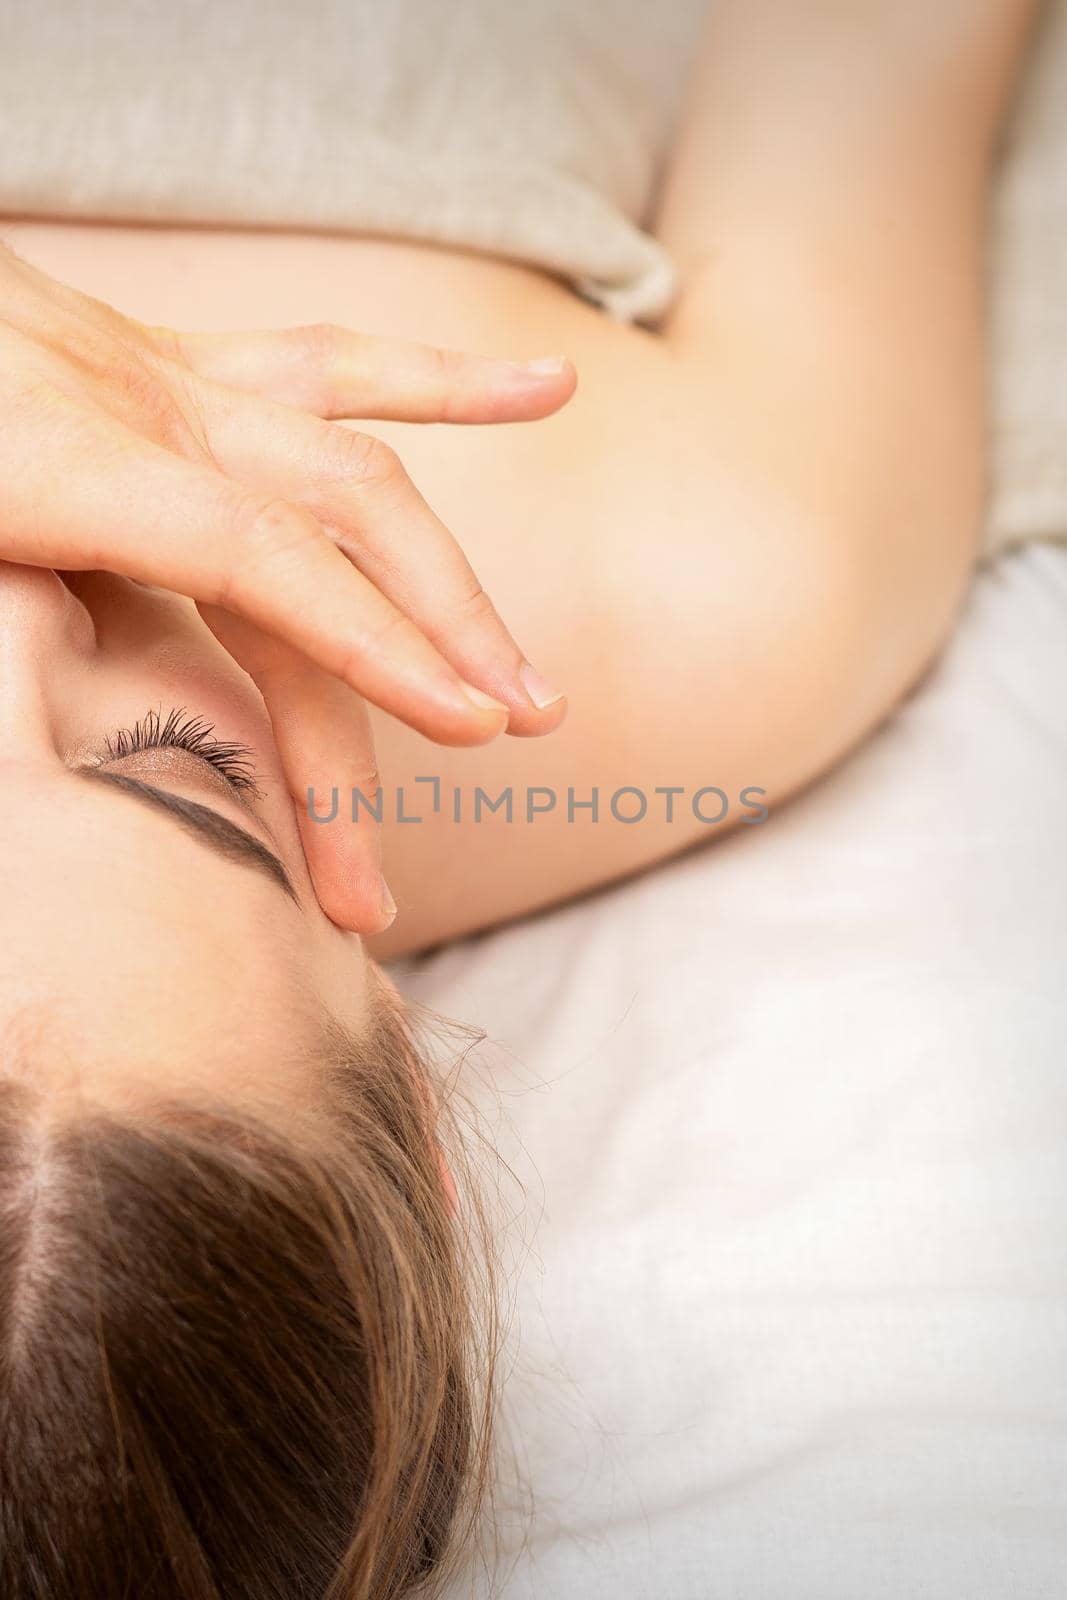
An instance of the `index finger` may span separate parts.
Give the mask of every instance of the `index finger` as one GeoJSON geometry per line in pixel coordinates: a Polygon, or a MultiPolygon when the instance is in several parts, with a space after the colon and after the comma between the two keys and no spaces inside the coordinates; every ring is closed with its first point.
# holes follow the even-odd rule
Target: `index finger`
{"type": "Polygon", "coordinates": [[[487,358],[411,341],[367,335],[326,323],[275,331],[208,333],[149,330],[168,355],[175,355],[200,376],[228,386],[251,391],[329,420],[344,418],[468,424],[533,420],[550,415],[572,397],[577,381],[574,365],[562,355],[523,361],[487,358]]]}

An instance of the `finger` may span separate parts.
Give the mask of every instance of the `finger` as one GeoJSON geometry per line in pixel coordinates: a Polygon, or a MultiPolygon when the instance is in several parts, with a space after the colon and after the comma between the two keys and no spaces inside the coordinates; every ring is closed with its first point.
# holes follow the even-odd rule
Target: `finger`
{"type": "Polygon", "coordinates": [[[303,653],[324,670],[435,741],[454,745],[482,744],[503,730],[507,709],[464,682],[411,621],[353,567],[306,508],[232,480],[205,463],[183,459],[122,428],[79,412],[79,447],[85,450],[86,471],[72,470],[72,443],[62,427],[34,434],[33,449],[15,449],[17,471],[0,475],[0,514],[8,559],[78,571],[100,567],[234,611],[303,653]]]}
{"type": "Polygon", "coordinates": [[[466,681],[473,682],[509,708],[508,732],[524,736],[544,735],[557,727],[566,713],[565,699],[528,661],[499,616],[454,537],[425,502],[392,449],[376,438],[267,401],[240,398],[217,384],[198,385],[200,412],[213,454],[226,473],[290,500],[300,500],[313,512],[354,566],[428,638],[466,681]]]}
{"type": "Polygon", "coordinates": [[[380,933],[393,922],[397,910],[381,870],[381,796],[371,728],[365,702],[352,689],[318,669],[305,657],[250,624],[217,607],[201,604],[198,609],[212,632],[257,685],[267,709],[287,788],[295,809],[302,846],[316,897],[325,914],[341,927],[364,934],[380,933]]]}
{"type": "Polygon", "coordinates": [[[524,362],[485,358],[408,341],[363,335],[329,323],[291,329],[242,333],[178,333],[161,329],[149,330],[166,354],[175,355],[197,374],[230,387],[254,391],[276,401],[331,419],[344,417],[421,422],[484,423],[541,419],[560,408],[574,393],[577,373],[565,357],[550,357],[524,362]]]}

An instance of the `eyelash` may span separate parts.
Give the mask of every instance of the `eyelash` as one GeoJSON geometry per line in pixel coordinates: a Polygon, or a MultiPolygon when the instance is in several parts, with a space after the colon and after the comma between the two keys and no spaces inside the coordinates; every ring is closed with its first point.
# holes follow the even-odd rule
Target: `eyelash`
{"type": "Polygon", "coordinates": [[[241,794],[258,795],[250,747],[237,743],[218,739],[214,734],[213,725],[201,717],[190,714],[183,708],[175,708],[163,717],[160,711],[150,710],[130,728],[120,729],[106,740],[104,760],[116,760],[144,750],[156,748],[176,748],[185,750],[207,761],[241,794]]]}

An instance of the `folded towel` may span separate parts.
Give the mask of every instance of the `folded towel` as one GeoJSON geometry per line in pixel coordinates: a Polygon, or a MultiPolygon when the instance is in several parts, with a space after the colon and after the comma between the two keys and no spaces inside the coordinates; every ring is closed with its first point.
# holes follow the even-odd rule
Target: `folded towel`
{"type": "Polygon", "coordinates": [[[138,0],[5,0],[0,19],[0,212],[69,217],[304,226],[434,240],[516,258],[558,273],[622,319],[653,318],[669,303],[675,280],[667,255],[642,228],[670,138],[706,0],[672,0],[665,7],[632,0],[457,0],[437,5],[424,0],[184,0],[165,6],[138,0]]]}
{"type": "Polygon", "coordinates": [[[985,544],[989,553],[1033,537],[1067,539],[1067,3],[1057,0],[1046,9],[1006,148],[996,200],[992,254],[993,286],[992,489],[985,544]]]}
{"type": "MultiPolygon", "coordinates": [[[[667,254],[645,229],[671,141],[708,0],[450,0],[447,5],[418,0],[224,0],[6,0],[0,12],[0,214],[303,227],[426,239],[518,259],[557,274],[617,318],[655,323],[671,303],[676,275],[667,254]]],[[[1034,536],[1067,538],[1067,0],[1056,0],[1048,9],[1007,146],[997,196],[993,250],[992,494],[986,532],[986,554],[1034,536]]]]}

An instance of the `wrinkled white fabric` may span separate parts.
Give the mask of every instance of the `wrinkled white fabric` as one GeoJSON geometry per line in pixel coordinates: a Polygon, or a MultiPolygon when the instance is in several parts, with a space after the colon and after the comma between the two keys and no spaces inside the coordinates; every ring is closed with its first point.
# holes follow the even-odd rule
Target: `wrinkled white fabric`
{"type": "Polygon", "coordinates": [[[508,1383],[510,1434],[532,1498],[532,1520],[503,1509],[508,1600],[1062,1600],[1067,1572],[1067,599],[1067,550],[1035,543],[983,571],[949,654],[896,717],[846,767],[764,824],[607,893],[437,953],[403,981],[422,1001],[489,1030],[479,1097],[527,1197],[507,1229],[519,1359],[508,1383]]]}

